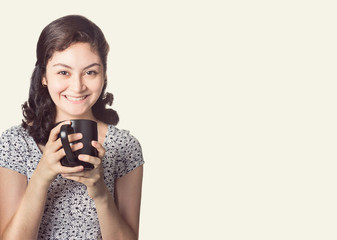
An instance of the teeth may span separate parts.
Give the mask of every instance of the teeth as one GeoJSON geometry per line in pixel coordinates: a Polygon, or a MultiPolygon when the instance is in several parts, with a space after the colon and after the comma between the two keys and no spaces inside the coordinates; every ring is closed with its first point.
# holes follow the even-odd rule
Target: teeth
{"type": "Polygon", "coordinates": [[[68,95],[64,96],[69,100],[74,101],[80,101],[86,98],[86,96],[75,98],[77,97],[66,96],[68,95]]]}

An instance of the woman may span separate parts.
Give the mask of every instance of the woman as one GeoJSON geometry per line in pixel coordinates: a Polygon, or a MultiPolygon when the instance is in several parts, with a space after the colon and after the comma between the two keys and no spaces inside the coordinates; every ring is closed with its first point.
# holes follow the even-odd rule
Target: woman
{"type": "MultiPolygon", "coordinates": [[[[105,108],[106,104],[112,105],[113,95],[105,92],[107,84],[106,72],[109,47],[100,29],[92,22],[82,16],[72,15],[52,21],[41,33],[37,46],[37,62],[32,76],[28,102],[23,105],[24,120],[21,126],[14,126],[2,134],[0,141],[0,239],[137,239],[138,235],[143,163],[141,148],[138,141],[127,131],[117,129],[118,115],[114,110],[105,108]],[[79,155],[80,160],[93,164],[95,169],[84,171],[83,166],[67,167],[61,165],[60,161],[65,155],[59,136],[61,125],[70,123],[69,119],[87,119],[96,121],[98,125],[98,141],[91,142],[98,152],[98,156],[79,155]]],[[[82,139],[82,134],[73,134],[68,138],[72,142],[82,139]]],[[[72,152],[82,148],[82,143],[72,144],[72,152]]]]}

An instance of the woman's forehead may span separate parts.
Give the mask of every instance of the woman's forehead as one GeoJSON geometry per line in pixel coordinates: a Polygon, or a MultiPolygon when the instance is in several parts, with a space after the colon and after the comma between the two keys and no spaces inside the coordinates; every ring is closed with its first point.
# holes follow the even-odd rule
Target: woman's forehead
{"type": "Polygon", "coordinates": [[[55,51],[52,55],[48,62],[48,64],[53,64],[51,65],[59,64],[63,64],[75,67],[76,66],[80,67],[81,66],[87,66],[94,63],[101,65],[101,61],[100,57],[97,53],[91,46],[89,43],[74,43],[64,50],[60,51],[55,51]]]}

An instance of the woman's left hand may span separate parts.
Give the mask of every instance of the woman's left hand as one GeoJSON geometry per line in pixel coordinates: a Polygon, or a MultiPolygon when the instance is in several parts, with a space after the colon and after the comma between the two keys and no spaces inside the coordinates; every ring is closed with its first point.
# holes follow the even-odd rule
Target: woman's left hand
{"type": "Polygon", "coordinates": [[[89,196],[94,200],[99,197],[102,197],[105,193],[107,188],[104,181],[103,172],[102,160],[105,154],[105,150],[100,143],[96,141],[92,141],[92,146],[96,148],[98,152],[98,157],[87,155],[82,154],[78,156],[79,160],[93,164],[94,168],[91,170],[86,170],[81,172],[66,174],[61,174],[64,178],[76,181],[86,185],[88,192],[89,196]]]}

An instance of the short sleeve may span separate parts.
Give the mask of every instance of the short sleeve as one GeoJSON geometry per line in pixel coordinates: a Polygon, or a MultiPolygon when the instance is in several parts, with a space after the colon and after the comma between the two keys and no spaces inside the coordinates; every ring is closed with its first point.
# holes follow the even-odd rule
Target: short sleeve
{"type": "Polygon", "coordinates": [[[12,128],[2,133],[0,140],[0,167],[2,167],[10,169],[20,173],[24,175],[27,175],[27,173],[24,160],[21,153],[22,149],[21,136],[20,137],[19,133],[12,128]]]}
{"type": "Polygon", "coordinates": [[[122,156],[117,163],[117,178],[119,178],[125,175],[144,163],[141,145],[140,144],[139,142],[135,137],[128,133],[125,139],[125,143],[123,147],[122,156]]]}

